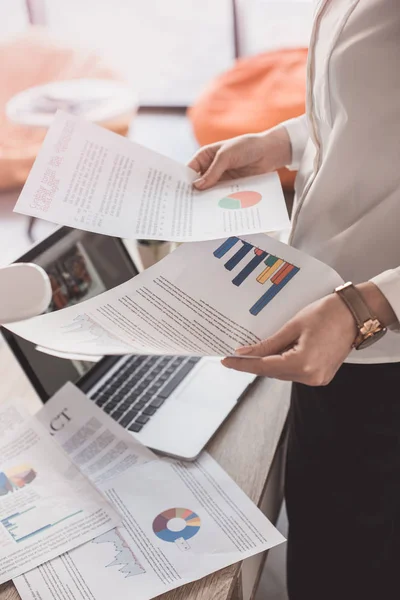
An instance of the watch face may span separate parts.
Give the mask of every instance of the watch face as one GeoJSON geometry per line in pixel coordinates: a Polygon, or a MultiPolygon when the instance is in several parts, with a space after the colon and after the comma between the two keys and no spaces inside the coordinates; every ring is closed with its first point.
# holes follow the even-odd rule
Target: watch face
{"type": "Polygon", "coordinates": [[[385,327],[380,330],[370,334],[358,345],[356,349],[359,350],[364,349],[381,339],[387,331],[385,327]]]}

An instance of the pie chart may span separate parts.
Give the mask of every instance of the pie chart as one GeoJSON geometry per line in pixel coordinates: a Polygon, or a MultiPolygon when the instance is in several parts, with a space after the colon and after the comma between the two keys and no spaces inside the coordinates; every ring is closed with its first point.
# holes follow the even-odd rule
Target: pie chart
{"type": "Polygon", "coordinates": [[[218,205],[220,208],[227,209],[239,209],[248,208],[252,207],[256,205],[262,200],[262,196],[259,192],[251,191],[238,191],[240,192],[235,192],[224,197],[219,200],[218,205]]]}
{"type": "Polygon", "coordinates": [[[154,519],[152,527],[155,535],[164,541],[169,542],[174,542],[180,538],[187,540],[196,535],[200,528],[201,524],[200,517],[195,513],[189,509],[181,508],[172,508],[162,512],[154,519]],[[171,528],[168,527],[169,522],[171,528]]]}

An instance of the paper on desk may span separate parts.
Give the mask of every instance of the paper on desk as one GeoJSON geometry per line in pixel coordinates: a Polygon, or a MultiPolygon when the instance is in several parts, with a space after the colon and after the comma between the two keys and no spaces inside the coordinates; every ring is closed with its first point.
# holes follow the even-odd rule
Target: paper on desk
{"type": "Polygon", "coordinates": [[[142,464],[157,459],[156,455],[136,439],[89,399],[75,386],[71,383],[67,383],[50,399],[36,415],[37,418],[72,461],[96,486],[137,464],[142,464]]]}
{"type": "Polygon", "coordinates": [[[10,330],[22,337],[47,349],[65,353],[95,355],[141,353],[229,356],[241,345],[253,344],[274,333],[304,306],[329,293],[343,281],[333,269],[313,258],[268,236],[259,234],[182,245],[161,261],[127,282],[81,304],[21,322],[7,325],[10,330]]]}
{"type": "Polygon", "coordinates": [[[20,425],[30,418],[30,414],[23,402],[21,398],[10,398],[0,404],[0,438],[2,446],[11,437],[13,436],[20,425]]]}
{"type": "Polygon", "coordinates": [[[279,178],[276,173],[222,182],[210,190],[199,192],[191,185],[198,176],[192,169],[92,123],[60,111],[56,115],[15,207],[17,212],[84,230],[131,239],[139,238],[176,241],[189,241],[213,239],[233,234],[246,234],[284,229],[289,227],[289,219],[279,178]]]}
{"type": "Polygon", "coordinates": [[[0,447],[0,584],[55,557],[64,552],[107,532],[118,524],[119,518],[116,512],[51,439],[46,430],[33,418],[17,428],[15,434],[6,440],[0,447]]]}
{"type": "Polygon", "coordinates": [[[190,463],[163,460],[151,462],[131,470],[107,482],[103,488],[107,496],[123,515],[123,527],[105,535],[18,578],[14,582],[23,600],[51,600],[56,597],[60,600],[76,600],[120,598],[134,598],[138,600],[147,600],[268,549],[284,541],[282,536],[259,510],[208,454],[204,453],[196,462],[190,463]]]}
{"type": "MultiPolygon", "coordinates": [[[[125,473],[129,478],[132,474],[131,468],[151,461],[158,460],[157,456],[137,440],[90,400],[72,383],[67,383],[52,397],[35,416],[77,467],[98,487],[125,473]]],[[[88,544],[83,544],[81,556],[88,553],[88,560],[91,560],[90,549],[92,544],[98,544],[104,539],[121,540],[123,533],[122,528],[114,528],[88,544]]],[[[45,573],[61,564],[69,564],[71,560],[69,553],[65,553],[61,557],[42,566],[40,573],[45,573]]],[[[66,589],[72,589],[77,585],[82,590],[81,583],[71,575],[72,581],[67,583],[66,589]]],[[[51,597],[57,597],[56,590],[58,585],[54,579],[54,589],[51,593],[51,597]]],[[[27,579],[31,574],[15,579],[16,584],[27,579]]],[[[32,571],[33,578],[36,571],[32,571]]]]}

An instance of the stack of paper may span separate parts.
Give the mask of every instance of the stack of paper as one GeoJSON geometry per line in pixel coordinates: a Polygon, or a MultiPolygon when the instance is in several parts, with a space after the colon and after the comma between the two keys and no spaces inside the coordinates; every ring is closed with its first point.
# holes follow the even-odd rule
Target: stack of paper
{"type": "Polygon", "coordinates": [[[71,384],[66,384],[20,432],[18,439],[25,440],[24,448],[18,447],[18,462],[21,466],[13,471],[7,462],[3,462],[8,479],[1,480],[4,490],[10,485],[27,489],[4,491],[15,499],[29,494],[31,505],[18,503],[23,509],[1,520],[10,542],[0,563],[13,557],[14,567],[2,568],[2,582],[11,576],[23,600],[53,600],[86,600],[90,597],[99,600],[115,597],[147,600],[277,545],[285,540],[268,520],[207,453],[193,463],[158,459],[71,384]],[[65,524],[56,524],[47,538],[45,530],[32,532],[35,547],[31,546],[25,535],[37,520],[45,495],[49,505],[48,520],[52,521],[53,511],[57,510],[58,521],[66,503],[69,511],[79,509],[71,504],[79,484],[81,512],[70,522],[65,515],[65,524]],[[68,462],[69,485],[60,486],[60,475],[50,470],[43,457],[28,441],[38,433],[42,449],[47,444],[47,453],[63,473],[68,462]],[[89,497],[87,487],[101,507],[90,520],[88,509],[89,497]],[[106,502],[92,485],[102,492],[112,506],[106,508],[109,513],[116,511],[120,517],[120,524],[105,515],[106,502]],[[52,553],[40,553],[44,545],[51,545],[52,553]],[[71,536],[71,523],[81,535],[71,536]],[[23,557],[34,554],[36,558],[23,562],[23,557]],[[33,517],[24,516],[24,511],[30,511],[33,517]],[[12,554],[9,546],[17,548],[12,554]]]}
{"type": "Polygon", "coordinates": [[[0,422],[3,431],[0,451],[0,584],[90,540],[99,535],[105,534],[120,522],[119,515],[75,465],[48,433],[41,423],[34,419],[25,420],[16,407],[8,403],[1,409],[0,422]]]}

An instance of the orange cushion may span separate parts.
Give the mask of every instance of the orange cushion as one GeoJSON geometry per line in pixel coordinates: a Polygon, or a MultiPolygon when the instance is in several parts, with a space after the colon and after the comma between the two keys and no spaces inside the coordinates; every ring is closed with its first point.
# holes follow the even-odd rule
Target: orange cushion
{"type": "MultiPolygon", "coordinates": [[[[44,29],[32,27],[22,34],[0,43],[0,189],[19,187],[23,185],[45,136],[47,130],[39,128],[35,129],[17,125],[10,122],[5,113],[5,106],[12,96],[30,87],[60,80],[82,78],[120,79],[118,75],[112,70],[93,52],[73,48],[54,41],[44,29]]],[[[107,128],[122,134],[127,132],[130,120],[126,116],[109,123],[101,123],[107,128]]]]}
{"type": "MultiPolygon", "coordinates": [[[[233,68],[216,78],[208,87],[188,112],[197,141],[202,145],[211,143],[243,134],[263,131],[278,124],[283,121],[305,113],[307,47],[274,51],[238,60],[233,68]]],[[[283,168],[280,172],[283,188],[292,189],[295,174],[283,168]]]]}

